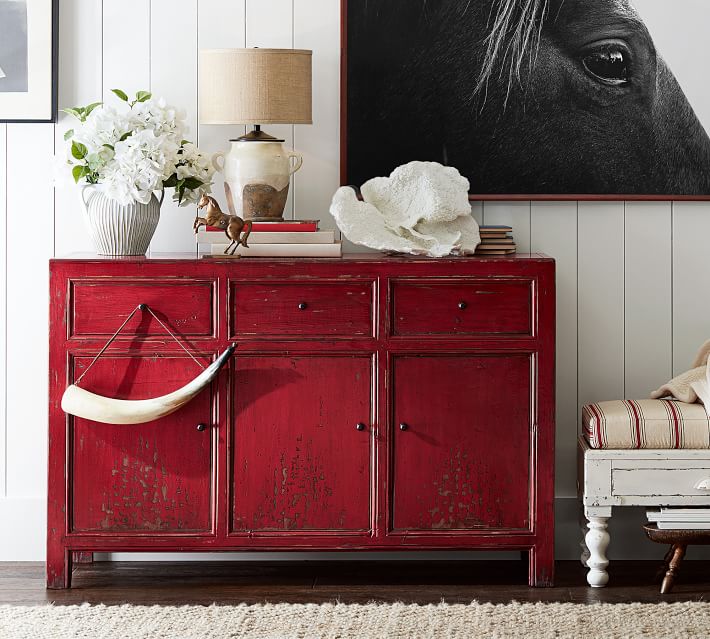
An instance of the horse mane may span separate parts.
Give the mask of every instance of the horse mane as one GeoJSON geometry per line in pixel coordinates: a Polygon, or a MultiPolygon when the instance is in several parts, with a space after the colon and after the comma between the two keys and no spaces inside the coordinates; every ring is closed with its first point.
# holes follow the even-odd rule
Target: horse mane
{"type": "Polygon", "coordinates": [[[489,14],[488,23],[490,31],[484,40],[485,54],[478,78],[474,94],[484,94],[484,105],[490,80],[497,76],[497,80],[502,80],[507,74],[507,87],[504,108],[507,104],[514,81],[521,82],[521,69],[527,56],[530,66],[534,64],[540,42],[543,24],[549,8],[549,0],[494,0],[489,14]]]}

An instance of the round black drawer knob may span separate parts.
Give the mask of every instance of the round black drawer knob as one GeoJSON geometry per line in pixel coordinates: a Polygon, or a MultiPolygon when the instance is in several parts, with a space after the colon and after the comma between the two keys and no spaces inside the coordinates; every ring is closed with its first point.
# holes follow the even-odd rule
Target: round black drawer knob
{"type": "Polygon", "coordinates": [[[196,426],[197,431],[201,432],[205,431],[207,427],[205,424],[201,423],[196,426]]]}
{"type": "Polygon", "coordinates": [[[402,422],[403,423],[400,423],[399,427],[401,431],[405,431],[408,430],[408,426],[406,423],[402,422]]]}
{"type": "Polygon", "coordinates": [[[306,310],[308,306],[306,302],[302,302],[298,304],[298,309],[301,310],[306,310]]]}
{"type": "Polygon", "coordinates": [[[458,307],[460,310],[464,310],[466,309],[468,305],[465,301],[462,301],[458,303],[458,307]]]}
{"type": "Polygon", "coordinates": [[[360,431],[364,431],[366,427],[364,423],[357,423],[356,426],[356,430],[360,431]]]}

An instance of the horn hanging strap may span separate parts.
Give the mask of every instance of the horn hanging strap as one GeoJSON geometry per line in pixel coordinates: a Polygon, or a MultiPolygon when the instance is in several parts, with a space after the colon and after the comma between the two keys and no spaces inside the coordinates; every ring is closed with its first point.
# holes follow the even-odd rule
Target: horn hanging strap
{"type": "Polygon", "coordinates": [[[128,316],[121,325],[101,349],[74,383],[77,386],[82,379],[88,372],[96,362],[104,353],[135,314],[138,310],[147,310],[150,314],[160,325],[174,340],[197,365],[204,370],[205,366],[195,358],[193,354],[188,350],[171,330],[160,319],[147,304],[139,304],[128,316]]]}

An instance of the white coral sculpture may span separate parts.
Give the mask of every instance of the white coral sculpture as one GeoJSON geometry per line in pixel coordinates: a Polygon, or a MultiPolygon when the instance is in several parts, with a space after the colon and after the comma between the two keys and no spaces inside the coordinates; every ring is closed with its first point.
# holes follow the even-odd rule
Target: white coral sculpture
{"type": "Polygon", "coordinates": [[[414,161],[396,168],[389,177],[376,177],[361,186],[363,201],[359,201],[354,190],[349,187],[339,187],[333,198],[330,211],[343,235],[353,243],[382,251],[441,257],[452,254],[467,255],[473,254],[480,241],[479,227],[472,215],[468,198],[469,182],[456,169],[433,162],[414,161]]]}

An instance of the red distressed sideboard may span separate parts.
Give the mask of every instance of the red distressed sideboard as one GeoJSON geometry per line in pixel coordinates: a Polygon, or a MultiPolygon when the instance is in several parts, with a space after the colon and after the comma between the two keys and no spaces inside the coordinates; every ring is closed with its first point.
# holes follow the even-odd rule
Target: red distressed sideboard
{"type": "MultiPolygon", "coordinates": [[[[49,459],[47,582],[50,588],[70,587],[73,559],[90,557],[92,551],[401,550],[528,549],[530,585],[553,584],[554,371],[555,315],[554,261],[542,255],[436,259],[353,255],[338,259],[230,259],[181,256],[153,258],[72,258],[51,260],[49,459]],[[59,407],[64,388],[77,378],[130,312],[144,302],[206,363],[235,341],[238,350],[210,387],[177,413],[148,424],[117,426],[67,416],[59,407]]],[[[138,312],[82,381],[83,388],[110,397],[140,399],[169,393],[197,375],[200,369],[147,312],[138,312]]]]}

